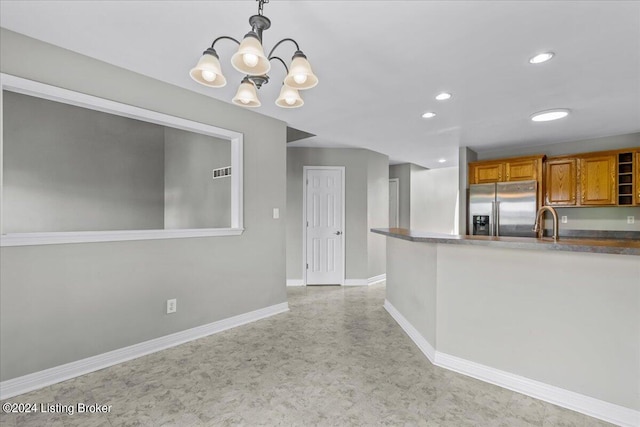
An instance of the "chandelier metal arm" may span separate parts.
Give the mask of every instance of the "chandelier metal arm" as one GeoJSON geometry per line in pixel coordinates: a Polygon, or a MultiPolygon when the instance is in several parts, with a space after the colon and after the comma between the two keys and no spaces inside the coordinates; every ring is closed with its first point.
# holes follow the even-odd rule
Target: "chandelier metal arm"
{"type": "Polygon", "coordinates": [[[287,74],[289,73],[289,70],[284,60],[279,57],[275,56],[271,57],[270,56],[269,60],[277,60],[283,65],[285,69],[287,74]]]}
{"type": "Polygon", "coordinates": [[[296,50],[299,51],[300,49],[298,44],[294,39],[290,38],[287,38],[280,40],[271,50],[267,56],[268,60],[272,58],[272,55],[276,48],[281,44],[287,41],[293,42],[296,47],[296,50]]]}
{"type": "Polygon", "coordinates": [[[240,41],[232,37],[228,36],[220,36],[213,41],[211,45],[211,48],[214,48],[214,46],[219,40],[226,39],[231,40],[237,44],[240,45],[240,41]]]}

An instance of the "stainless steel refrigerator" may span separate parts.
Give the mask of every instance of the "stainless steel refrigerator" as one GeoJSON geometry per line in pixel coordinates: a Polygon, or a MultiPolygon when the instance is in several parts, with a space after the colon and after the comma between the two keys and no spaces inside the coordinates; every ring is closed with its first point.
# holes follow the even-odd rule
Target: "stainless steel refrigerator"
{"type": "Polygon", "coordinates": [[[537,209],[537,181],[519,181],[511,182],[487,184],[475,184],[470,186],[469,195],[469,213],[468,224],[469,235],[535,237],[534,226],[537,209]]]}

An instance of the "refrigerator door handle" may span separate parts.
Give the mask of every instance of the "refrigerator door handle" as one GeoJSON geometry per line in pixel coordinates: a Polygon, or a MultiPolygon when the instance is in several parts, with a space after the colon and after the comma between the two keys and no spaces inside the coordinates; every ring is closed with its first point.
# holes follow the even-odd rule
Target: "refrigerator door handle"
{"type": "Polygon", "coordinates": [[[495,236],[499,237],[500,236],[499,232],[500,212],[500,202],[496,201],[494,205],[496,221],[495,222],[495,236]]]}
{"type": "Polygon", "coordinates": [[[490,235],[493,236],[495,235],[496,219],[495,215],[496,209],[496,202],[492,200],[491,204],[490,229],[490,235]]]}

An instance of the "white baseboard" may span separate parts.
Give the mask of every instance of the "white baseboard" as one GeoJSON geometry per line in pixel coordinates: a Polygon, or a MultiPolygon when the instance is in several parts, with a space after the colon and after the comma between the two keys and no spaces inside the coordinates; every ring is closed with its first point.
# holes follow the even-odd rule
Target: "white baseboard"
{"type": "Polygon", "coordinates": [[[368,284],[368,279],[345,279],[344,284],[344,286],[367,286],[368,284]]]}
{"type": "Polygon", "coordinates": [[[368,286],[379,283],[386,280],[386,274],[380,274],[382,275],[375,276],[365,279],[345,279],[344,286],[368,286]]]}
{"type": "Polygon", "coordinates": [[[640,426],[640,412],[564,389],[514,374],[496,369],[477,363],[440,352],[436,352],[436,365],[493,384],[572,410],[612,423],[622,426],[640,426]]]}
{"type": "Polygon", "coordinates": [[[367,279],[367,283],[368,285],[372,285],[386,281],[386,272],[385,274],[381,274],[376,276],[371,277],[367,279]]]}
{"type": "Polygon", "coordinates": [[[303,279],[287,279],[286,284],[287,287],[293,287],[300,286],[304,286],[304,282],[303,279]]]}
{"type": "Polygon", "coordinates": [[[433,364],[435,364],[436,356],[436,352],[434,348],[405,318],[389,301],[385,299],[384,306],[385,309],[407,334],[411,339],[429,360],[433,364]]]}
{"type": "Polygon", "coordinates": [[[385,300],[384,307],[431,362],[438,366],[496,385],[596,418],[625,427],[635,427],[640,426],[640,411],[635,410],[614,404],[514,374],[434,350],[428,342],[393,306],[389,301],[385,300]]]}
{"type": "Polygon", "coordinates": [[[94,356],[12,379],[0,382],[0,401],[9,398],[101,369],[191,341],[278,314],[289,311],[288,304],[285,302],[193,328],[94,356]]]}

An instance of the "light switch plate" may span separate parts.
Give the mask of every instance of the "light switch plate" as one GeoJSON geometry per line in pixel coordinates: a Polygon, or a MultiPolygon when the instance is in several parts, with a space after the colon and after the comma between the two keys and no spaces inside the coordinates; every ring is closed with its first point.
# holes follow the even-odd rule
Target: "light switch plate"
{"type": "Polygon", "coordinates": [[[279,217],[279,208],[273,208],[273,219],[279,219],[280,215],[279,217]]]}

